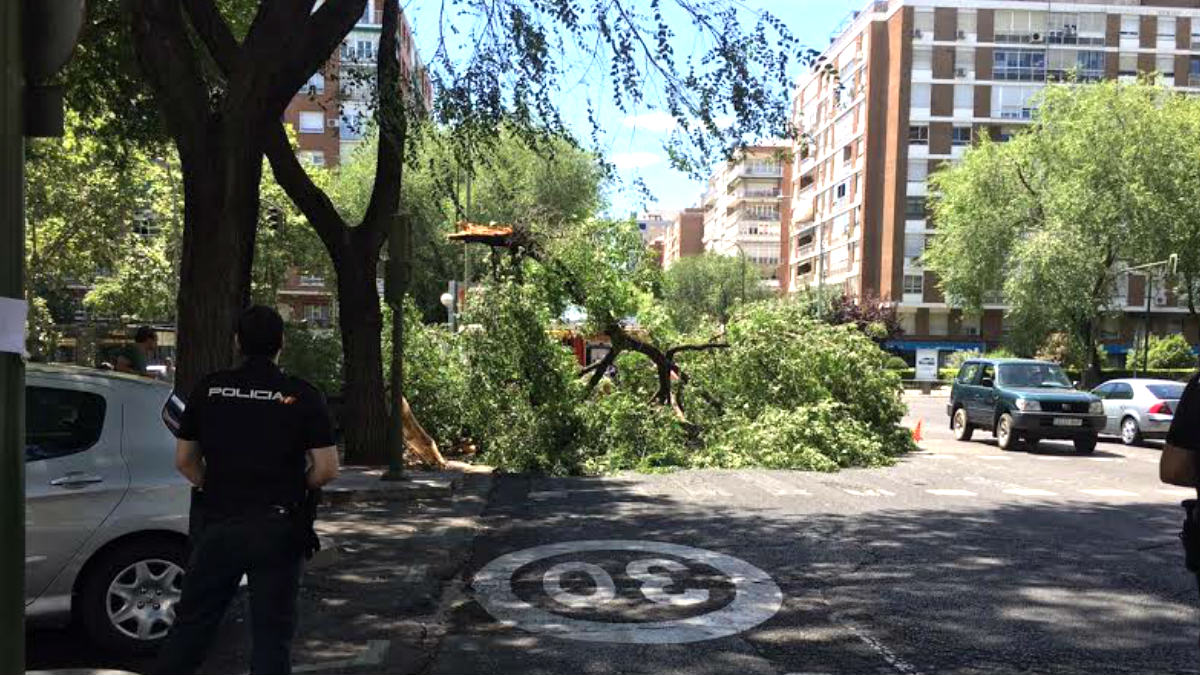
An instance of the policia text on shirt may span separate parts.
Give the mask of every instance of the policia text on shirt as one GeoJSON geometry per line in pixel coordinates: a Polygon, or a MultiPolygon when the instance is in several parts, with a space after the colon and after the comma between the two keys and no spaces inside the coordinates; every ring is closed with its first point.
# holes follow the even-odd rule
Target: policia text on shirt
{"type": "Polygon", "coordinates": [[[290,647],[295,628],[296,598],[304,556],[314,548],[312,494],[338,474],[338,462],[329,413],[322,395],[310,384],[281,372],[275,361],[283,345],[283,321],[273,309],[256,305],[240,316],[236,336],[245,362],[237,369],[213,373],[202,380],[189,398],[178,430],[177,467],[197,488],[193,509],[192,552],[174,625],[154,670],[162,675],[192,674],[199,668],[244,574],[248,577],[253,648],[250,671],[255,675],[287,675],[290,671],[290,647]]]}

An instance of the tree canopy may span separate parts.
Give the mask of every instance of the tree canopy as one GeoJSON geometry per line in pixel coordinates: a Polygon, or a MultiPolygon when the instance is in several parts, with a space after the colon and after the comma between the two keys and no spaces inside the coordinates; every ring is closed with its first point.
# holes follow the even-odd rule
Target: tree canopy
{"type": "Polygon", "coordinates": [[[999,293],[1008,306],[1012,345],[1018,353],[1033,354],[1054,330],[1063,330],[1094,369],[1099,367],[1095,355],[1101,319],[1113,309],[1124,274],[1123,265],[1140,263],[1164,252],[1161,215],[1175,195],[1163,196],[1158,188],[1172,167],[1179,169],[1181,183],[1197,170],[1173,158],[1180,153],[1176,132],[1181,121],[1175,119],[1183,103],[1167,90],[1153,85],[1106,82],[1086,86],[1060,85],[1048,87],[1034,102],[1038,112],[1029,128],[1003,143],[986,139],[966,153],[961,163],[933,174],[933,216],[938,230],[924,258],[928,268],[937,273],[950,301],[976,313],[999,293]]]}

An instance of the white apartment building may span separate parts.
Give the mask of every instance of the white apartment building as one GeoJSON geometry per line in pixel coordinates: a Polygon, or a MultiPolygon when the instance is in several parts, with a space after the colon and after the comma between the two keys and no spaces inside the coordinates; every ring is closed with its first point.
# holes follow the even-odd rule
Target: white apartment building
{"type": "Polygon", "coordinates": [[[703,240],[705,250],[721,255],[745,257],[762,268],[764,277],[772,285],[778,285],[783,198],[784,164],[787,148],[780,145],[763,145],[747,148],[736,161],[721,163],[710,177],[703,202],[704,211],[703,240]]]}

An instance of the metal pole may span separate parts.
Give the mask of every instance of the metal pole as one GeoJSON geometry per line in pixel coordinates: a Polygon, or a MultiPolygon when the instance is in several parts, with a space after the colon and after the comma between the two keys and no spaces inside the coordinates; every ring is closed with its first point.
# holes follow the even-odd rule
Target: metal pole
{"type": "MultiPolygon", "coordinates": [[[[24,365],[20,354],[0,353],[0,673],[20,673],[24,671],[24,403],[24,365]]],[[[0,0],[0,296],[24,300],[24,212],[23,173],[24,149],[22,113],[23,67],[21,56],[21,0],[0,0]]]]}
{"type": "Polygon", "coordinates": [[[389,468],[382,479],[389,481],[405,480],[405,460],[406,444],[403,427],[404,395],[403,377],[404,301],[408,286],[411,262],[411,228],[407,218],[397,213],[393,218],[388,238],[388,264],[386,289],[387,301],[393,313],[392,340],[392,372],[391,377],[393,417],[389,435],[389,468]]]}
{"type": "MultiPolygon", "coordinates": [[[[1148,355],[1150,344],[1151,302],[1153,294],[1153,269],[1147,271],[1147,280],[1146,307],[1144,331],[1144,350],[1142,356],[1142,375],[1145,376],[1148,371],[1148,355]]],[[[1135,377],[1136,375],[1136,366],[1135,368],[1135,377]]]]}

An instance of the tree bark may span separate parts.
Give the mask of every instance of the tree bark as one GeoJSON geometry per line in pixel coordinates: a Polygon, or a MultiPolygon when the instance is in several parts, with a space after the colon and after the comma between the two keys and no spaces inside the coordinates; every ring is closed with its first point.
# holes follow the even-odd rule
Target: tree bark
{"type": "Polygon", "coordinates": [[[388,460],[389,421],[382,368],[381,338],[383,327],[382,315],[376,283],[378,249],[358,250],[351,245],[338,265],[339,326],[341,330],[344,360],[345,398],[344,427],[348,462],[373,466],[386,465],[388,460]]]}

